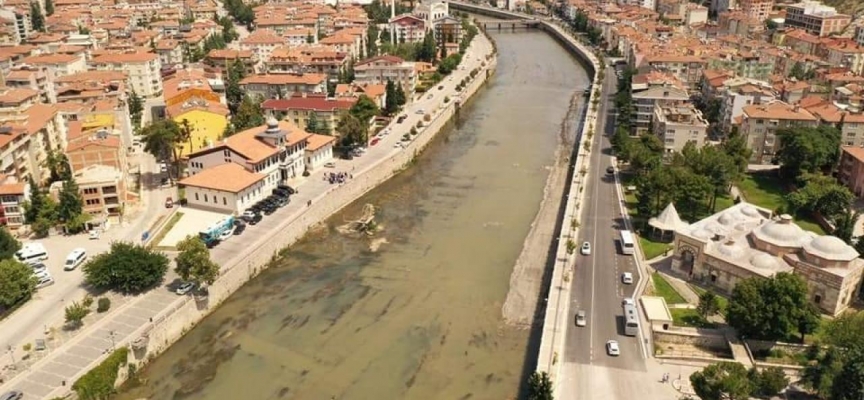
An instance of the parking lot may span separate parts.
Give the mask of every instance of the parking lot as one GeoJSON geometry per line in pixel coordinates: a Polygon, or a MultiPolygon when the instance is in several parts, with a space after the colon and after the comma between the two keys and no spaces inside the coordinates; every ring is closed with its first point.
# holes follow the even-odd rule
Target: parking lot
{"type": "Polygon", "coordinates": [[[159,247],[175,247],[177,243],[190,235],[197,236],[200,232],[227,215],[220,213],[198,209],[184,207],[177,211],[183,214],[180,218],[158,244],[159,247]]]}

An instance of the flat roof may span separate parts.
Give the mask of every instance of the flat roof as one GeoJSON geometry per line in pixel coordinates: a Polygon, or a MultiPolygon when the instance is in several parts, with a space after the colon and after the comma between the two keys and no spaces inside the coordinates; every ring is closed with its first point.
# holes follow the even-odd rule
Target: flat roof
{"type": "Polygon", "coordinates": [[[656,321],[667,322],[673,321],[672,317],[664,298],[652,296],[642,296],[640,299],[647,318],[652,322],[656,321]]]}

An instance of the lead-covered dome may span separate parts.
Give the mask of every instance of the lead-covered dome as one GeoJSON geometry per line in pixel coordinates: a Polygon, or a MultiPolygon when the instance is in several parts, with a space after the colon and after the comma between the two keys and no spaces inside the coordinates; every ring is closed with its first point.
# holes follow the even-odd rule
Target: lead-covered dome
{"type": "Polygon", "coordinates": [[[807,235],[805,231],[792,222],[791,216],[783,214],[778,221],[771,221],[761,226],[753,231],[753,235],[760,240],[781,247],[797,247],[801,246],[802,239],[806,239],[807,235]]]}
{"type": "Polygon", "coordinates": [[[828,235],[825,235],[814,238],[804,245],[804,250],[810,254],[827,260],[840,261],[847,261],[855,259],[858,255],[857,251],[837,237],[828,235]]]}

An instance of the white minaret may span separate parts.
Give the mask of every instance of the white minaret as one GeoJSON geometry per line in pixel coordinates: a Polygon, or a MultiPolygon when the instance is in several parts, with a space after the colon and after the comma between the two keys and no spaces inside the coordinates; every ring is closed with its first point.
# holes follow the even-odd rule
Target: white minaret
{"type": "Polygon", "coordinates": [[[395,32],[395,28],[392,22],[392,21],[395,17],[395,4],[396,0],[391,0],[391,15],[390,32],[391,44],[395,45],[396,43],[395,32]]]}

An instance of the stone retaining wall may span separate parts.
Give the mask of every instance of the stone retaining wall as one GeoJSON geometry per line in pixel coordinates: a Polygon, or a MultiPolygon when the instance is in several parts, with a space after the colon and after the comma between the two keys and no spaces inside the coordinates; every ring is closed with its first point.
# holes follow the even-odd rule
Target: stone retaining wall
{"type": "Polygon", "coordinates": [[[669,331],[653,331],[654,340],[658,345],[665,343],[683,345],[689,345],[713,349],[722,350],[726,352],[731,352],[727,341],[725,337],[722,333],[705,332],[669,331]]]}
{"type": "MultiPolygon", "coordinates": [[[[415,158],[448,123],[457,112],[457,104],[460,99],[469,100],[493,74],[498,61],[495,54],[485,57],[486,68],[480,68],[477,75],[461,92],[434,115],[433,119],[424,126],[406,148],[390,157],[354,174],[354,178],[339,186],[335,186],[313,200],[311,205],[295,218],[288,217],[279,227],[223,265],[220,277],[209,288],[209,297],[202,301],[186,296],[180,297],[173,306],[157,315],[151,322],[140,328],[132,338],[146,338],[146,347],[131,352],[130,362],[137,364],[138,369],[164,351],[174,343],[238,289],[265,269],[281,250],[296,242],[311,228],[322,222],[341,209],[401,171],[415,158]]],[[[475,40],[488,40],[479,34],[475,40]]],[[[117,343],[124,346],[130,343],[117,343]]]]}

